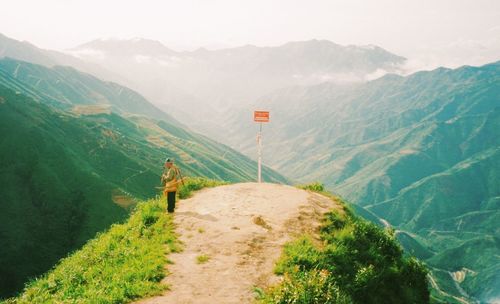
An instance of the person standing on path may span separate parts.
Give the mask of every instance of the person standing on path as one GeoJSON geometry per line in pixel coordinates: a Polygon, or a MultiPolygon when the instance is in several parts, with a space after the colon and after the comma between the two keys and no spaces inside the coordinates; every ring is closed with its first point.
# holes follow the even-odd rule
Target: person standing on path
{"type": "Polygon", "coordinates": [[[165,189],[163,191],[167,198],[167,210],[169,213],[173,213],[175,208],[175,204],[177,188],[179,183],[182,182],[181,174],[179,168],[173,164],[173,158],[166,158],[164,166],[165,168],[161,178],[161,183],[165,189]],[[165,169],[169,170],[165,173],[165,169]]]}

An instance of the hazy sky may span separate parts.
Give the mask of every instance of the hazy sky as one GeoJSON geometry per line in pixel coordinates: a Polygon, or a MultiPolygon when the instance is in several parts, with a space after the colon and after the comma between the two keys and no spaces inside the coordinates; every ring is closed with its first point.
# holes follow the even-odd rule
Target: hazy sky
{"type": "Polygon", "coordinates": [[[141,0],[2,0],[0,14],[0,32],[14,39],[29,41],[42,48],[63,50],[94,39],[104,37],[126,38],[141,37],[159,40],[173,49],[191,49],[201,46],[212,48],[253,44],[260,46],[278,45],[290,41],[317,39],[327,39],[340,44],[375,44],[410,59],[410,64],[422,66],[477,64],[500,60],[500,0],[347,0],[343,1],[311,0],[177,0],[141,0]]]}

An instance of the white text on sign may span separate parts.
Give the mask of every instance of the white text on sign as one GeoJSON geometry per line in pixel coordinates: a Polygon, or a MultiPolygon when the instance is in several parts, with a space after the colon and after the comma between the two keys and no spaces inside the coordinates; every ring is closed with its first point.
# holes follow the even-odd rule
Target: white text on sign
{"type": "Polygon", "coordinates": [[[269,111],[254,111],[254,121],[257,122],[269,122],[269,111]]]}

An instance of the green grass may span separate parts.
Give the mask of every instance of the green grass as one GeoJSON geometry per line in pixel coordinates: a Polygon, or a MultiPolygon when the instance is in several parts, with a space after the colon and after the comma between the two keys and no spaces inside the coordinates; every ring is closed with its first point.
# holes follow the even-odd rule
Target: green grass
{"type": "Polygon", "coordinates": [[[228,182],[221,181],[203,178],[204,177],[191,177],[187,178],[178,190],[178,195],[180,199],[185,199],[190,197],[194,191],[200,190],[200,189],[208,187],[214,187],[228,184],[228,182]]]}
{"type": "Polygon", "coordinates": [[[291,273],[311,268],[320,261],[321,257],[317,248],[310,236],[303,236],[288,243],[284,247],[282,255],[276,264],[275,273],[279,275],[283,275],[288,272],[291,273]]]}
{"type": "Polygon", "coordinates": [[[297,187],[301,189],[308,190],[321,193],[325,192],[325,189],[323,184],[319,182],[313,182],[313,183],[297,185],[297,187]]]}
{"type": "MultiPolygon", "coordinates": [[[[276,264],[275,273],[283,276],[282,282],[269,288],[263,293],[259,293],[260,303],[429,303],[429,294],[426,278],[427,270],[419,261],[412,257],[405,256],[392,231],[383,229],[356,216],[344,206],[344,212],[334,211],[327,213],[321,228],[321,242],[315,241],[312,237],[303,236],[285,245],[282,255],[276,264]]],[[[304,185],[301,188],[324,193],[324,189],[320,183],[304,185]]]]}
{"type": "Polygon", "coordinates": [[[209,261],[210,260],[210,256],[206,255],[207,254],[204,254],[197,256],[196,260],[197,264],[203,264],[209,261]]]}
{"type": "MultiPolygon", "coordinates": [[[[168,262],[165,253],[178,251],[180,247],[175,235],[172,217],[165,212],[165,198],[156,198],[137,205],[127,222],[113,225],[109,230],[98,235],[79,250],[62,260],[50,271],[41,277],[30,282],[19,297],[7,300],[6,303],[121,303],[148,296],[158,294],[168,286],[159,283],[165,275],[164,265],[168,262]]],[[[187,196],[192,195],[193,191],[208,187],[220,185],[226,183],[202,178],[191,178],[179,189],[187,196]]],[[[198,262],[203,263],[209,260],[207,255],[198,256],[198,262]]]]}
{"type": "Polygon", "coordinates": [[[164,266],[167,262],[165,251],[173,252],[179,249],[174,233],[172,218],[164,212],[165,208],[163,200],[155,199],[139,204],[127,222],[123,224],[115,224],[108,230],[87,243],[82,249],[63,259],[53,269],[43,276],[29,283],[22,294],[18,297],[6,301],[6,303],[90,303],[121,303],[146,296],[157,294],[167,287],[159,283],[165,275],[164,266]]]}

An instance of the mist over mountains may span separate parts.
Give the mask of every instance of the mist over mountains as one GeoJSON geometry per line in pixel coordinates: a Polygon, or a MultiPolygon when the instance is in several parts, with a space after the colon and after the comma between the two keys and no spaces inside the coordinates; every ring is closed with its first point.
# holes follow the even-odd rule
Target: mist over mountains
{"type": "Polygon", "coordinates": [[[57,65],[64,66],[71,66],[81,71],[96,75],[105,80],[113,81],[124,84],[125,80],[119,76],[105,69],[101,66],[86,62],[75,57],[58,51],[41,49],[26,41],[19,41],[8,37],[0,33],[0,58],[7,57],[37,64],[49,67],[53,67],[57,65]]]}
{"type": "Polygon", "coordinates": [[[207,50],[202,48],[189,52],[178,52],[170,49],[157,41],[138,38],[129,40],[107,39],[98,39],[78,46],[63,53],[39,49],[29,43],[21,42],[2,36],[0,57],[10,57],[51,67],[55,65],[68,65],[92,74],[104,80],[111,80],[136,90],[161,109],[174,116],[189,127],[212,137],[220,136],[222,131],[218,122],[232,116],[235,110],[252,103],[260,97],[275,90],[296,85],[313,85],[328,82],[347,84],[364,82],[392,72],[402,72],[405,59],[374,45],[360,46],[342,46],[326,40],[313,40],[287,43],[277,47],[260,47],[249,45],[240,47],[216,50],[207,50]]]}
{"type": "Polygon", "coordinates": [[[190,52],[174,52],[156,41],[142,39],[124,40],[102,39],[89,42],[70,50],[69,54],[104,67],[129,80],[128,85],[142,93],[160,107],[173,114],[186,124],[210,135],[214,135],[223,131],[217,128],[217,123],[227,115],[227,110],[251,103],[261,96],[278,89],[295,85],[312,85],[325,82],[352,83],[361,82],[378,77],[386,73],[399,71],[405,59],[376,46],[342,46],[326,40],[314,40],[288,43],[277,47],[257,47],[252,45],[211,51],[204,49],[200,49],[190,52]]]}

